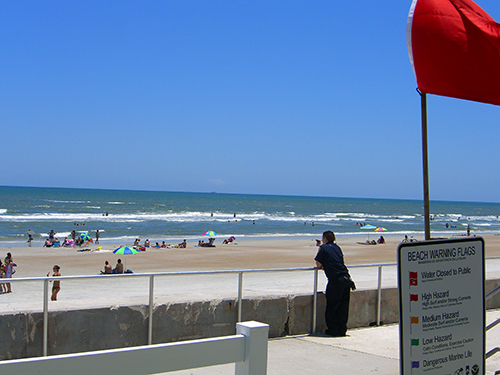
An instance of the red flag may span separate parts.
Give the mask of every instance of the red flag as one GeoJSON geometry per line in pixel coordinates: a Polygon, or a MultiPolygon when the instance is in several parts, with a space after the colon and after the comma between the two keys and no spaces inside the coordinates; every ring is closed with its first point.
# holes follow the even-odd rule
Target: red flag
{"type": "Polygon", "coordinates": [[[410,286],[417,286],[418,284],[418,273],[416,272],[409,272],[409,278],[410,286]]]}
{"type": "Polygon", "coordinates": [[[420,91],[427,93],[500,105],[500,24],[496,23],[484,10],[471,0],[413,0],[408,19],[407,34],[408,49],[420,91]]]}
{"type": "Polygon", "coordinates": [[[413,301],[418,302],[418,294],[410,294],[410,302],[413,301]]]}

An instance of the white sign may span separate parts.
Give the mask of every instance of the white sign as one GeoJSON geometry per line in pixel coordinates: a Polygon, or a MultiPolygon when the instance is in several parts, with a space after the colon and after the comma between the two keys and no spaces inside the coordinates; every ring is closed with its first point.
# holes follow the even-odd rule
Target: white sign
{"type": "Polygon", "coordinates": [[[432,375],[472,375],[485,374],[485,301],[484,240],[478,237],[460,239],[404,243],[398,246],[398,276],[400,319],[400,368],[403,375],[427,374],[432,375]]]}

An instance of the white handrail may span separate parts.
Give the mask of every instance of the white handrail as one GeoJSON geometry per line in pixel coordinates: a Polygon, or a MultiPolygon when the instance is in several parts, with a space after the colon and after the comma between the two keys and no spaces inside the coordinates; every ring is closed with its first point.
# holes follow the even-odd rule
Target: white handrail
{"type": "Polygon", "coordinates": [[[1,374],[20,375],[30,374],[49,375],[56,373],[79,375],[96,374],[104,373],[126,375],[139,375],[154,374],[231,363],[236,363],[235,370],[235,375],[265,375],[267,371],[267,346],[269,325],[257,322],[252,321],[243,323],[237,323],[237,335],[165,344],[152,345],[54,356],[14,360],[0,361],[0,370],[1,374]]]}

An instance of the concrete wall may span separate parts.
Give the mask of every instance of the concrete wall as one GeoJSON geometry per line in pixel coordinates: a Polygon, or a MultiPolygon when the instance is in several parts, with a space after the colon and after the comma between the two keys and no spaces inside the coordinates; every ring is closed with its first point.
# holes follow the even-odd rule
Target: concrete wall
{"type": "MultiPolygon", "coordinates": [[[[49,312],[49,355],[143,345],[147,344],[148,314],[148,306],[123,306],[123,307],[54,312],[49,312]]],[[[155,306],[153,320],[153,343],[160,343],[234,334],[237,317],[236,300],[214,300],[202,302],[176,303],[155,306]]],[[[242,320],[254,320],[264,322],[270,325],[269,337],[275,337],[310,333],[312,322],[312,296],[302,295],[290,295],[281,297],[271,297],[243,300],[242,320]]],[[[0,331],[2,335],[0,342],[0,360],[9,359],[42,356],[43,313],[20,313],[20,314],[0,316],[0,331]]],[[[351,294],[350,310],[348,328],[368,326],[376,321],[377,290],[357,290],[351,294]]],[[[396,323],[398,319],[398,290],[395,288],[382,290],[381,321],[384,323],[396,323]]],[[[318,293],[317,331],[321,332],[325,329],[324,316],[326,301],[323,293],[318,293]]],[[[500,293],[487,302],[488,309],[500,307],[500,293]]],[[[489,291],[500,284],[500,280],[492,280],[487,282],[486,290],[489,291]]]]}

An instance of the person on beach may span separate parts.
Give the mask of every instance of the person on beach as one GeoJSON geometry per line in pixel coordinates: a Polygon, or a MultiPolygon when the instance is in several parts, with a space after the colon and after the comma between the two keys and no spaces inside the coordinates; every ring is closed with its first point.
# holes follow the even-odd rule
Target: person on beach
{"type": "MultiPolygon", "coordinates": [[[[51,301],[57,301],[57,295],[59,292],[61,288],[60,287],[60,280],[59,282],[58,280],[53,282],[52,292],[51,301]]],[[[54,265],[53,270],[53,277],[59,277],[61,276],[60,271],[59,273],[60,267],[58,265],[54,265]]],[[[50,276],[50,272],[48,272],[46,277],[50,276]]]]}
{"type": "Polygon", "coordinates": [[[150,247],[150,243],[149,239],[146,239],[145,243],[144,241],[144,247],[150,247]]]}
{"type": "Polygon", "coordinates": [[[187,248],[187,242],[185,238],[183,241],[184,242],[181,242],[178,246],[178,248],[187,248]]]}
{"type": "MultiPolygon", "coordinates": [[[[12,268],[18,265],[13,262],[12,256],[10,252],[8,252],[6,258],[5,256],[4,265],[5,271],[6,273],[5,278],[12,278],[12,277],[15,272],[16,271],[12,268]]],[[[6,289],[7,289],[5,293],[10,293],[12,292],[10,283],[6,283],[6,289]]]]}
{"type": "Polygon", "coordinates": [[[96,232],[96,242],[94,243],[99,244],[100,232],[98,229],[96,232]]]}
{"type": "Polygon", "coordinates": [[[123,274],[124,272],[124,266],[120,259],[118,259],[115,267],[112,271],[113,274],[123,274]]]}
{"type": "Polygon", "coordinates": [[[74,229],[71,233],[71,236],[73,240],[74,242],[76,238],[76,232],[74,229]]]}
{"type": "MultiPolygon", "coordinates": [[[[4,264],[3,264],[0,259],[0,279],[5,279],[6,277],[6,272],[4,264]]],[[[0,293],[2,294],[7,292],[7,288],[6,284],[2,282],[1,284],[0,282],[0,293]]]]}
{"type": "Polygon", "coordinates": [[[100,273],[103,274],[112,274],[112,270],[111,266],[107,260],[105,262],[104,270],[101,270],[100,273]]]}
{"type": "Polygon", "coordinates": [[[56,232],[55,234],[54,230],[52,230],[47,234],[49,235],[49,239],[51,243],[51,245],[54,241],[56,232]]]}
{"type": "Polygon", "coordinates": [[[29,245],[29,247],[31,247],[33,239],[32,233],[34,232],[30,230],[32,229],[30,229],[27,231],[28,237],[28,241],[27,241],[29,245]]]}
{"type": "Polygon", "coordinates": [[[350,276],[347,268],[344,263],[344,257],[341,249],[335,242],[335,234],[331,231],[324,231],[322,239],[323,245],[321,245],[315,258],[317,269],[323,269],[328,279],[328,283],[326,289],[326,299],[327,303],[325,313],[325,317],[327,328],[325,334],[336,337],[346,336],[350,296],[350,290],[355,288],[350,276]]]}

